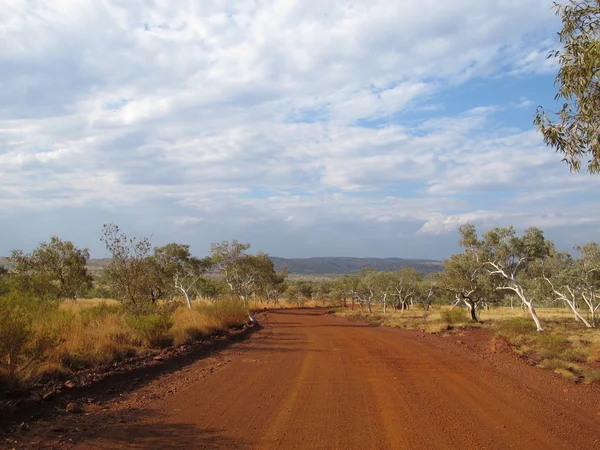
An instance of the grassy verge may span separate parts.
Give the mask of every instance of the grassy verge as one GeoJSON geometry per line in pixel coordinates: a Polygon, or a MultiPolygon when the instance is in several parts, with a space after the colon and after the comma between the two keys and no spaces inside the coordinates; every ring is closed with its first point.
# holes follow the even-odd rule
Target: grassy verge
{"type": "Polygon", "coordinates": [[[0,302],[0,390],[26,386],[49,379],[67,379],[74,371],[95,367],[150,352],[153,348],[171,345],[180,345],[247,321],[247,311],[242,302],[235,300],[222,299],[214,303],[205,303],[190,309],[185,306],[180,307],[170,314],[153,314],[139,317],[127,315],[117,302],[88,300],[75,303],[66,303],[57,308],[46,307],[42,305],[28,304],[22,300],[3,298],[0,302]]]}
{"type": "Polygon", "coordinates": [[[520,318],[513,318],[499,321],[492,326],[497,336],[507,341],[516,353],[531,360],[538,366],[544,369],[551,370],[573,381],[588,383],[600,382],[600,330],[595,329],[591,330],[585,328],[571,320],[557,319],[545,323],[546,330],[542,333],[537,332],[531,320],[520,318]]]}
{"type": "Polygon", "coordinates": [[[384,314],[379,309],[370,314],[358,309],[353,311],[342,308],[336,310],[336,315],[351,320],[364,320],[374,325],[417,330],[432,333],[444,333],[476,327],[482,327],[491,330],[496,338],[505,340],[517,354],[532,361],[540,368],[553,371],[575,382],[591,383],[600,382],[600,329],[587,329],[581,324],[574,321],[571,313],[565,309],[557,308],[539,308],[538,313],[544,322],[546,329],[543,333],[537,332],[532,320],[527,313],[517,308],[500,307],[480,312],[481,323],[472,323],[464,309],[451,310],[447,307],[435,306],[428,311],[417,309],[401,312],[394,311],[384,314]]]}

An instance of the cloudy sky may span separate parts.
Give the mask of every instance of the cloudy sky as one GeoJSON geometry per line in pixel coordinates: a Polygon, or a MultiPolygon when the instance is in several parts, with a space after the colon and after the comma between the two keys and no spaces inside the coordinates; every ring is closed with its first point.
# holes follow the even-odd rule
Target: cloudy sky
{"type": "Polygon", "coordinates": [[[471,221],[483,230],[493,226],[540,227],[562,248],[597,239],[600,222],[599,177],[570,174],[558,155],[544,146],[532,123],[536,105],[553,106],[555,66],[546,58],[560,25],[551,8],[553,0],[104,0],[0,0],[0,256],[15,248],[30,249],[53,234],[90,249],[95,258],[105,255],[100,239],[102,223],[113,222],[132,235],[152,235],[156,245],[172,241],[191,244],[195,254],[204,255],[211,242],[234,238],[252,243],[253,249],[279,256],[384,256],[442,258],[457,250],[457,226],[471,221]]]}

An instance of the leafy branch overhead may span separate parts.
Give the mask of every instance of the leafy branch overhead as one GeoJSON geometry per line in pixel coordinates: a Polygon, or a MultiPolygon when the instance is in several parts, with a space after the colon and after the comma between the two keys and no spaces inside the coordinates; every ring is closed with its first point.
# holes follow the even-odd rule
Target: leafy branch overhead
{"type": "Polygon", "coordinates": [[[587,170],[591,173],[600,173],[600,11],[600,0],[572,0],[562,5],[556,4],[556,12],[561,18],[563,26],[558,38],[563,49],[552,52],[548,57],[557,59],[560,67],[555,84],[559,88],[554,100],[563,103],[557,112],[550,112],[539,106],[534,123],[540,131],[546,144],[550,146],[563,155],[563,161],[567,162],[572,171],[580,171],[583,162],[587,164],[587,170]]]}

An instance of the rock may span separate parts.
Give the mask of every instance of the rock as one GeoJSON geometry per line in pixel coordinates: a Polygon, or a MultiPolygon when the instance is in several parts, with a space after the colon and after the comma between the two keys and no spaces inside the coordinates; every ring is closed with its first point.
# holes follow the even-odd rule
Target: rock
{"type": "Polygon", "coordinates": [[[159,355],[152,358],[154,359],[152,360],[157,361],[163,361],[163,357],[159,355]]]}
{"type": "Polygon", "coordinates": [[[66,408],[66,411],[70,413],[79,413],[83,412],[83,410],[81,406],[77,403],[71,402],[73,403],[69,403],[66,408]]]}
{"type": "Polygon", "coordinates": [[[64,384],[65,387],[71,389],[75,387],[75,384],[71,381],[66,381],[64,384]]]}

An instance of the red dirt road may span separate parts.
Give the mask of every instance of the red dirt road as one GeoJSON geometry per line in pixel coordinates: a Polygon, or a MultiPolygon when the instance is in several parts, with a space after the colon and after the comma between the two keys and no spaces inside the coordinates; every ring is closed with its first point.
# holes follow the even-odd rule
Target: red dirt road
{"type": "Polygon", "coordinates": [[[600,393],[597,387],[575,385],[551,373],[529,366],[509,352],[492,352],[487,333],[471,332],[464,336],[439,337],[416,332],[370,327],[334,318],[321,310],[283,310],[258,316],[263,328],[246,341],[237,343],[215,356],[198,361],[182,370],[167,375],[112,402],[89,407],[83,415],[67,415],[33,425],[30,431],[15,437],[9,446],[19,448],[41,447],[93,449],[99,448],[325,449],[600,449],[600,393]]]}

